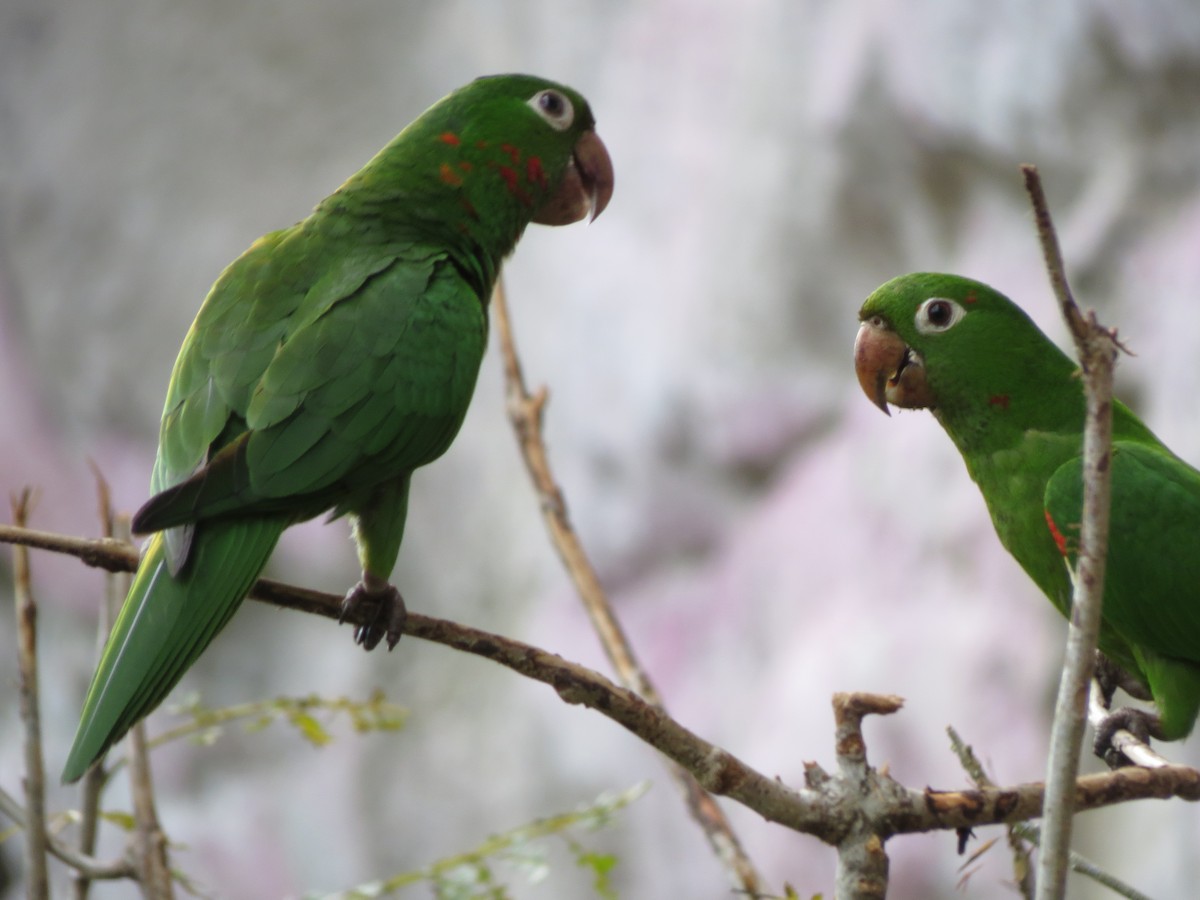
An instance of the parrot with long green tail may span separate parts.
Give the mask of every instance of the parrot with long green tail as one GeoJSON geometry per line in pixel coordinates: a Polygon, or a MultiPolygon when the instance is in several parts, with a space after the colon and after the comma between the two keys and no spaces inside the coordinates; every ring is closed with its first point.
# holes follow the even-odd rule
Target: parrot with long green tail
{"type": "MultiPolygon", "coordinates": [[[[1085,399],[1077,364],[1054,344],[1016,304],[984,284],[953,275],[916,272],[882,284],[862,305],[855,351],[856,372],[865,394],[886,413],[889,406],[929,409],[953,441],[984,498],[1000,541],[1062,614],[1069,615],[1079,536],[1083,490],[1082,457],[1085,399]]],[[[1193,546],[1200,531],[1200,472],[1173,454],[1122,402],[1112,405],[1111,517],[1099,648],[1128,677],[1122,686],[1141,699],[1154,699],[1157,714],[1127,707],[1111,713],[1097,733],[1096,750],[1103,754],[1117,728],[1170,741],[1188,736],[1200,710],[1200,555],[1193,546]]]]}
{"type": "Polygon", "coordinates": [[[460,428],[471,398],[486,342],[489,301],[500,267],[530,222],[559,226],[601,214],[613,193],[613,169],[585,99],[570,88],[530,75],[505,75],[477,79],[434,104],[300,223],[259,238],[218,277],[185,338],[168,386],[149,501],[133,516],[134,533],[150,535],[131,588],[102,654],[63,773],[64,782],[74,781],[135,723],[158,705],[238,609],[286,527],[322,514],[350,517],[363,574],[345,598],[343,612],[377,610],[355,636],[369,650],[386,637],[390,649],[403,631],[407,608],[389,579],[403,538],[411,474],[444,453],[460,428]]]}

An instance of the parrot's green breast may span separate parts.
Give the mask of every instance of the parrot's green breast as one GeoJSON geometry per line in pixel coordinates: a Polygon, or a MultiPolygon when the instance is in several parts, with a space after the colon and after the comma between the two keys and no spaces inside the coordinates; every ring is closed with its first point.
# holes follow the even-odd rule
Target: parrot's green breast
{"type": "MultiPolygon", "coordinates": [[[[996,532],[1002,544],[1062,615],[1069,617],[1073,590],[1068,563],[1048,524],[1045,508],[1046,485],[1057,470],[1080,454],[1082,435],[1029,430],[1017,445],[987,453],[974,453],[964,457],[969,472],[982,493],[996,532]]],[[[1130,672],[1138,672],[1138,666],[1127,641],[1118,634],[1108,622],[1101,627],[1100,649],[1130,672]]]]}

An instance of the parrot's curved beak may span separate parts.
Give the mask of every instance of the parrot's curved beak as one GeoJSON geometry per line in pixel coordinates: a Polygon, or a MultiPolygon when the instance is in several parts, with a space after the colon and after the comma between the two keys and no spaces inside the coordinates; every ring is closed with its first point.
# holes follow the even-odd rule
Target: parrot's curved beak
{"type": "Polygon", "coordinates": [[[567,169],[557,190],[536,212],[531,221],[539,224],[552,225],[570,224],[586,218],[593,220],[601,214],[611,200],[614,184],[614,173],[612,163],[604,144],[594,130],[585,131],[575,146],[567,169]]]}
{"type": "Polygon", "coordinates": [[[861,387],[868,398],[886,414],[890,415],[889,403],[904,408],[929,408],[934,405],[932,393],[926,380],[923,361],[887,324],[882,318],[875,316],[863,320],[856,338],[854,352],[856,373],[861,387]]]}

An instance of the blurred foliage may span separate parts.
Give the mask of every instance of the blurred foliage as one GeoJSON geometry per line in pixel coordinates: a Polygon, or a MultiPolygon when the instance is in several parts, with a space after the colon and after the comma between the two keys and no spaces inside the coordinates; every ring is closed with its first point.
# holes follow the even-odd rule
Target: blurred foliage
{"type": "MultiPolygon", "coordinates": [[[[407,712],[404,708],[389,702],[382,691],[376,690],[364,702],[343,697],[329,698],[313,695],[302,697],[281,697],[218,708],[208,708],[201,703],[197,695],[189,695],[183,703],[167,708],[170,713],[189,716],[190,720],[148,740],[148,749],[153,750],[167,743],[186,738],[205,747],[221,739],[227,726],[240,722],[247,733],[259,731],[278,721],[283,721],[292,726],[305,740],[318,747],[331,743],[335,738],[316,714],[324,712],[327,719],[342,715],[349,717],[353,729],[360,734],[378,731],[397,731],[404,726],[407,712]]],[[[127,757],[121,756],[107,767],[108,778],[128,764],[127,757]]]]}
{"type": "Polygon", "coordinates": [[[642,782],[621,792],[602,794],[591,804],[575,811],[537,820],[491,837],[474,849],[441,859],[419,870],[397,874],[384,880],[374,881],[328,895],[309,895],[316,900],[365,900],[393,895],[405,888],[427,883],[438,900],[509,900],[515,896],[508,881],[520,877],[528,885],[544,883],[552,874],[551,853],[556,849],[564,849],[576,866],[590,877],[592,895],[603,900],[616,900],[618,894],[611,878],[618,861],[614,855],[591,850],[579,836],[607,827],[617,813],[641,797],[648,789],[648,783],[642,782]]]}
{"type": "Polygon", "coordinates": [[[316,714],[322,712],[327,714],[326,719],[341,715],[348,716],[355,732],[396,731],[404,726],[407,713],[404,708],[389,702],[382,691],[376,690],[363,702],[342,697],[330,698],[313,695],[298,698],[282,697],[213,709],[203,706],[195,695],[188,697],[183,704],[169,708],[170,712],[191,717],[190,721],[157,736],[149,742],[152,749],[185,736],[203,745],[212,744],[221,737],[227,725],[238,722],[251,734],[279,721],[283,721],[295,728],[302,738],[318,747],[331,743],[335,739],[316,714]]]}

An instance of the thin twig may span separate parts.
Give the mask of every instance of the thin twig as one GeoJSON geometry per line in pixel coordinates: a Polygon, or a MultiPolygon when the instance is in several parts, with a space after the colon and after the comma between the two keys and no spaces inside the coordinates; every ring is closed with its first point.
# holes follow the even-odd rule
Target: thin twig
{"type": "MultiPolygon", "coordinates": [[[[14,551],[14,590],[19,678],[20,712],[24,734],[25,791],[28,826],[26,833],[27,896],[33,900],[49,897],[45,804],[45,780],[41,736],[37,652],[37,609],[31,585],[28,551],[22,547],[14,551]]],[[[17,527],[25,527],[32,502],[32,490],[28,487],[10,498],[13,521],[17,527]]]]}
{"type": "MultiPolygon", "coordinates": [[[[128,859],[121,859],[107,863],[100,861],[89,855],[80,853],[51,834],[43,832],[48,850],[55,857],[76,871],[85,871],[91,880],[137,879],[137,871],[128,859]]],[[[0,787],[0,811],[25,831],[29,832],[29,822],[25,811],[12,796],[0,787]]]]}
{"type": "MultiPolygon", "coordinates": [[[[615,722],[690,771],[707,792],[727,796],[772,821],[836,846],[863,811],[860,793],[837,789],[838,778],[823,774],[815,764],[806,765],[807,789],[796,790],[755,770],[730,753],[701,738],[661,711],[598,673],[529,644],[445,620],[410,612],[404,630],[405,634],[486,658],[553,688],[565,702],[585,705],[615,722]]],[[[983,790],[949,791],[904,788],[883,772],[876,773],[880,796],[872,798],[870,813],[878,817],[883,836],[989,825],[1023,820],[1040,815],[1044,790],[1040,782],[983,790]]],[[[1137,799],[1177,798],[1200,802],[1200,770],[1171,764],[1157,769],[1129,767],[1077,779],[1074,805],[1079,812],[1137,799]]],[[[105,569],[133,571],[138,561],[135,549],[115,541],[69,537],[0,525],[0,542],[52,548],[105,569]]],[[[341,616],[342,596],[260,579],[249,594],[253,599],[335,620],[341,616]]],[[[363,625],[371,610],[362,609],[345,616],[349,626],[363,625]]]]}
{"type": "Polygon", "coordinates": [[[1036,166],[1026,165],[1021,167],[1034,212],[1048,274],[1063,314],[1073,336],[1082,367],[1086,402],[1086,418],[1083,442],[1084,492],[1079,551],[1073,582],[1072,607],[1065,658],[1055,711],[1047,771],[1047,795],[1043,826],[1043,843],[1038,865],[1038,900],[1060,900],[1065,894],[1073,811],[1071,806],[1086,718],[1087,695],[1092,676],[1100,626],[1110,502],[1110,479],[1112,383],[1117,347],[1113,334],[1099,326],[1094,314],[1084,319],[1071,294],[1059,245],[1036,166]]]}
{"type": "MultiPolygon", "coordinates": [[[[1072,872],[1082,875],[1107,888],[1119,896],[1132,900],[1153,900],[1149,897],[1100,867],[1089,859],[1074,851],[1069,852],[1069,865],[1072,872]]],[[[1013,832],[1036,847],[1040,844],[1041,830],[1030,822],[1012,823],[1013,832]]]]}
{"type": "MultiPolygon", "coordinates": [[[[503,359],[508,412],[529,475],[540,500],[543,518],[553,544],[574,585],[620,683],[657,708],[666,711],[662,699],[639,661],[611,606],[596,571],[571,524],[564,497],[551,471],[542,434],[542,419],[549,392],[543,386],[532,396],[528,390],[514,340],[503,282],[498,279],[491,303],[503,359]]],[[[671,776],[683,794],[691,816],[699,824],[718,858],[724,863],[736,888],[752,899],[764,893],[763,882],[724,812],[685,769],[669,766],[671,776]]]]}
{"type": "MultiPolygon", "coordinates": [[[[1024,897],[1032,897],[1034,889],[1028,849],[1024,847],[1024,841],[1038,847],[1041,840],[1041,830],[1029,822],[1018,822],[1008,825],[1009,841],[1014,857],[1014,872],[1017,884],[1024,897]]],[[[1072,850],[1069,854],[1070,870],[1091,879],[1129,900],[1151,900],[1146,895],[1102,869],[1085,857],[1072,850]]],[[[953,748],[965,770],[977,787],[995,787],[994,783],[987,775],[970,745],[965,744],[953,728],[946,728],[953,748]]],[[[1160,765],[1169,765],[1168,761],[1156,755],[1160,765]]],[[[1089,717],[1096,724],[1094,708],[1089,717]]],[[[1102,718],[1104,710],[1100,707],[1102,718]]]]}
{"type": "MultiPolygon", "coordinates": [[[[1030,852],[1018,830],[1021,826],[1013,823],[1005,829],[1012,859],[1014,881],[1024,900],[1033,900],[1035,889],[1034,873],[1030,852]]],[[[953,751],[976,787],[983,788],[995,787],[995,783],[987,774],[982,764],[978,759],[972,747],[964,742],[953,727],[948,727],[947,731],[953,751]]]]}
{"type": "Polygon", "coordinates": [[[553,544],[577,589],[585,609],[600,639],[602,647],[621,682],[651,703],[661,707],[662,701],[646,673],[637,661],[632,647],[612,609],[598,576],[569,520],[564,497],[552,474],[542,436],[542,419],[549,392],[544,386],[532,395],[528,390],[515,346],[502,278],[497,283],[491,303],[504,365],[508,413],[518,438],[522,457],[539,498],[546,524],[551,533],[553,544]]]}
{"type": "Polygon", "coordinates": [[[143,890],[148,900],[173,900],[173,885],[168,856],[168,842],[157,818],[144,723],[140,720],[130,731],[128,741],[130,752],[130,784],[135,823],[134,841],[136,849],[135,856],[140,871],[143,890]]]}
{"type": "MultiPolygon", "coordinates": [[[[87,770],[80,784],[79,851],[86,856],[94,855],[98,833],[100,797],[108,777],[102,759],[87,770]]],[[[124,596],[121,587],[129,582],[127,574],[111,573],[105,580],[106,601],[101,604],[98,620],[96,653],[98,658],[110,629],[114,609],[124,596]]],[[[114,538],[115,519],[108,482],[97,465],[89,460],[97,491],[98,512],[101,524],[101,537],[114,538]]],[[[91,878],[87,869],[74,869],[73,880],[73,893],[76,900],[86,900],[90,891],[91,878]]]]}

